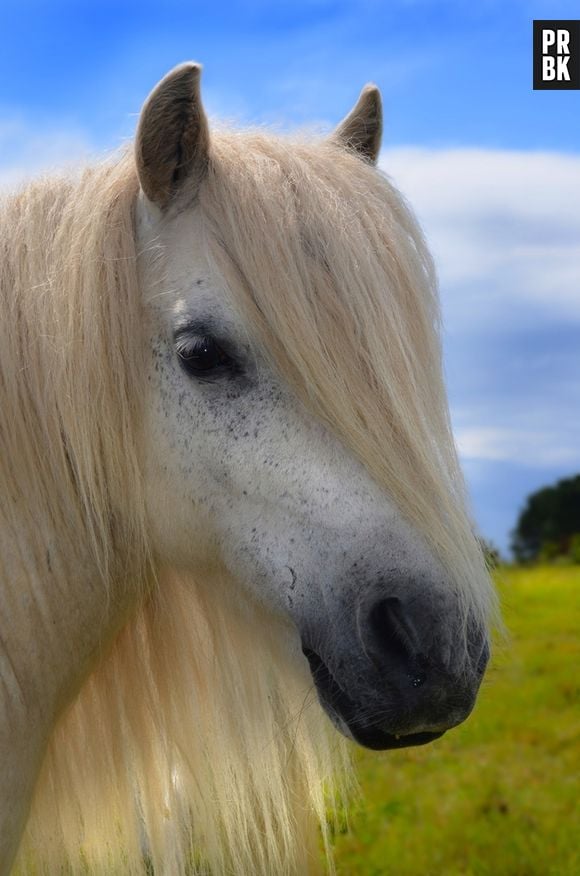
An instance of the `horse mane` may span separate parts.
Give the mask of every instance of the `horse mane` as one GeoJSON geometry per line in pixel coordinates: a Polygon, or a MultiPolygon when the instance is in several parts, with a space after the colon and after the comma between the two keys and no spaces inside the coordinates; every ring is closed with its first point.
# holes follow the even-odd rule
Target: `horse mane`
{"type": "Polygon", "coordinates": [[[140,494],[137,397],[144,366],[141,338],[142,310],[135,266],[133,210],[138,181],[127,154],[117,162],[89,168],[78,178],[45,178],[34,182],[17,194],[6,196],[0,206],[0,402],[2,410],[0,486],[3,494],[14,498],[2,508],[3,531],[26,532],[28,552],[35,532],[39,533],[38,550],[44,563],[47,528],[60,537],[74,532],[72,540],[84,539],[105,583],[118,571],[111,568],[117,556],[133,559],[147,556],[142,498],[140,494]],[[118,514],[132,497],[130,513],[118,514]]]}
{"type": "Polygon", "coordinates": [[[159,873],[182,874],[297,874],[322,872],[319,825],[329,862],[331,823],[343,800],[348,769],[345,746],[319,708],[307,670],[301,670],[290,629],[256,607],[247,612],[232,610],[230,579],[212,580],[211,592],[203,583],[169,571],[161,575],[155,593],[128,623],[105,658],[61,720],[51,740],[19,861],[22,873],[140,874],[159,873]]]}
{"type": "MultiPolygon", "coordinates": [[[[343,787],[335,775],[347,773],[344,745],[316,703],[312,683],[288,625],[256,605],[231,602],[231,581],[218,569],[208,589],[202,577],[156,567],[148,541],[140,458],[140,408],[146,354],[133,222],[138,185],[130,153],[72,179],[50,178],[33,183],[0,206],[0,461],[0,495],[13,497],[0,511],[1,523],[41,565],[54,546],[74,557],[76,543],[84,544],[101,576],[104,600],[113,577],[140,589],[139,607],[61,717],[50,741],[19,858],[21,873],[149,873],[198,874],[314,873],[319,867],[317,824],[329,850],[328,811],[341,804],[343,787]]],[[[358,456],[442,560],[468,613],[489,614],[492,599],[485,567],[465,507],[464,489],[450,428],[442,377],[437,290],[431,259],[411,213],[388,179],[348,152],[326,142],[292,141],[258,132],[220,133],[213,136],[208,172],[198,194],[208,254],[275,366],[302,399],[358,456]]]]}

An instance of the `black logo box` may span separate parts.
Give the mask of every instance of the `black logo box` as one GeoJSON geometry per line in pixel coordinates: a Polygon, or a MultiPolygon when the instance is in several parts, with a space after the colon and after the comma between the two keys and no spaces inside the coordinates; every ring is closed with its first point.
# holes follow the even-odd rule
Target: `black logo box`
{"type": "Polygon", "coordinates": [[[533,90],[580,90],[580,20],[533,20],[533,90]],[[544,46],[543,34],[545,30],[554,31],[567,31],[570,36],[566,46],[569,50],[567,69],[570,77],[569,81],[565,79],[544,80],[542,76],[543,72],[543,57],[548,55],[556,59],[556,66],[558,62],[558,39],[545,48],[547,52],[543,52],[544,46]]]}

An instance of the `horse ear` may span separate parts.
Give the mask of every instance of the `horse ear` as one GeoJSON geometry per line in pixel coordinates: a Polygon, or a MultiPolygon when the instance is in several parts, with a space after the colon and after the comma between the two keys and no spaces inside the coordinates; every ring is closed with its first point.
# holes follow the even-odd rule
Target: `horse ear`
{"type": "Polygon", "coordinates": [[[160,81],[146,100],[141,113],[136,134],[135,153],[137,170],[140,183],[147,198],[163,210],[168,206],[186,178],[191,181],[195,192],[207,167],[209,143],[209,133],[207,119],[201,102],[200,91],[201,65],[191,62],[178,65],[160,81]]]}
{"type": "Polygon", "coordinates": [[[355,106],[334,131],[331,139],[344,147],[352,149],[370,163],[376,163],[381,144],[382,130],[382,103],[380,91],[375,84],[367,84],[363,89],[355,106]]]}

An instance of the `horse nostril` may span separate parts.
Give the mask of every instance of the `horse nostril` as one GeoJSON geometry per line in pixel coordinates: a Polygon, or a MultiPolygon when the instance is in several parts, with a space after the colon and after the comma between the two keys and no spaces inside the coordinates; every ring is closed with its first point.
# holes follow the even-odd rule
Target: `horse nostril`
{"type": "Polygon", "coordinates": [[[417,687],[424,683],[425,678],[422,672],[416,672],[416,660],[418,653],[418,645],[416,632],[399,599],[394,597],[381,600],[373,605],[368,616],[368,625],[371,635],[372,646],[370,650],[383,666],[386,662],[409,669],[409,673],[413,686],[417,687]]]}

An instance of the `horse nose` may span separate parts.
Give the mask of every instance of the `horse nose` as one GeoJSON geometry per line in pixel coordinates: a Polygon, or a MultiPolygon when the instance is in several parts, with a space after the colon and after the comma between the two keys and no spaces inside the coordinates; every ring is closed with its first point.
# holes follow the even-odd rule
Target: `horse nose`
{"type": "MultiPolygon", "coordinates": [[[[466,651],[460,655],[458,643],[453,644],[453,632],[441,627],[441,618],[433,611],[414,600],[407,604],[400,598],[392,596],[378,599],[368,607],[366,619],[359,620],[359,628],[366,652],[378,670],[402,692],[414,688],[419,688],[429,682],[438,686],[452,680],[465,672],[479,678],[484,674],[490,655],[486,632],[470,619],[467,625],[466,651]]],[[[455,631],[459,643],[462,637],[455,631]]]]}
{"type": "Polygon", "coordinates": [[[429,742],[463,721],[471,712],[489,655],[485,622],[471,611],[466,618],[453,594],[417,586],[411,579],[401,583],[398,594],[372,588],[357,594],[359,600],[341,616],[340,636],[332,626],[317,630],[316,640],[321,654],[303,641],[303,651],[308,660],[320,701],[339,728],[365,747],[380,749],[395,748],[429,742]]]}

